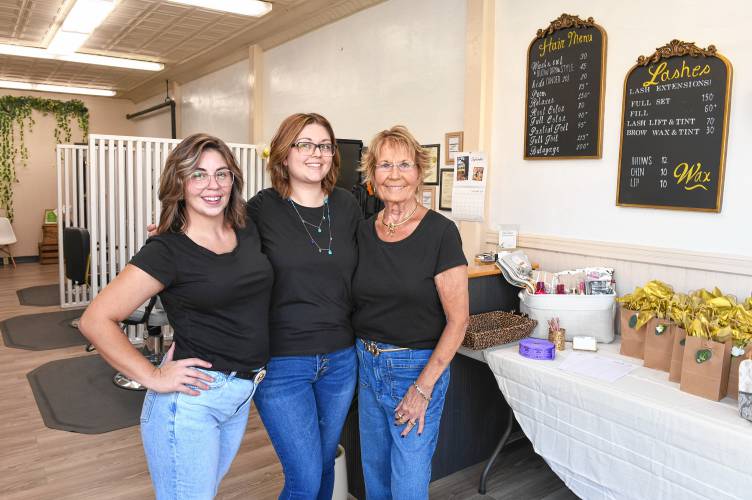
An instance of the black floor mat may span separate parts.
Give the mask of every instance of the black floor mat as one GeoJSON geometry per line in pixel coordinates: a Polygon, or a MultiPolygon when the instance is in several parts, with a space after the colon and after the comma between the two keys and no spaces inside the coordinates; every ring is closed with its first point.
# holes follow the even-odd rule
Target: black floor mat
{"type": "Polygon", "coordinates": [[[40,412],[47,427],[62,430],[87,434],[99,434],[139,424],[141,408],[146,391],[130,391],[115,386],[111,380],[115,372],[98,354],[49,362],[28,373],[27,376],[40,412]]]}
{"type": "Polygon", "coordinates": [[[60,305],[59,288],[59,284],[54,284],[48,285],[35,286],[18,290],[16,291],[18,298],[20,304],[26,306],[53,306],[60,305]]]}
{"type": "Polygon", "coordinates": [[[76,328],[69,325],[70,321],[82,315],[84,309],[74,309],[45,313],[17,316],[6,319],[0,323],[4,343],[8,347],[31,350],[47,350],[87,344],[87,341],[76,328]]]}

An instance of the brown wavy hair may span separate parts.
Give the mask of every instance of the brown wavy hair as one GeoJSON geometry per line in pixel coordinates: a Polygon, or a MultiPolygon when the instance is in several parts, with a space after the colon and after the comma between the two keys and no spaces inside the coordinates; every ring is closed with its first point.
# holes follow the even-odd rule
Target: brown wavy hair
{"type": "MultiPolygon", "coordinates": [[[[282,198],[288,198],[291,193],[288,168],[284,163],[292,146],[304,127],[311,124],[317,124],[323,126],[327,131],[333,144],[337,145],[333,129],[329,121],[321,115],[316,113],[297,113],[288,117],[281,123],[270,144],[270,155],[267,167],[273,187],[282,198]]],[[[335,149],[335,154],[332,158],[332,164],[330,170],[321,182],[322,189],[329,195],[333,190],[337,180],[340,168],[340,156],[339,151],[335,149]]]]}
{"type": "Polygon", "coordinates": [[[213,150],[220,154],[234,177],[230,198],[224,212],[225,221],[235,229],[239,229],[245,226],[246,211],[242,193],[244,183],[242,173],[229,147],[219,138],[203,133],[197,133],[185,138],[169,153],[161,177],[158,196],[161,203],[161,214],[157,230],[158,234],[170,232],[181,233],[185,231],[187,223],[186,210],[184,196],[186,182],[191,173],[198,168],[201,156],[204,151],[213,150]]]}
{"type": "Polygon", "coordinates": [[[414,156],[414,161],[417,169],[420,182],[416,193],[420,191],[425,176],[428,171],[430,164],[429,155],[406,127],[401,125],[396,125],[387,130],[383,130],[374,136],[365,155],[362,160],[360,170],[363,174],[363,183],[371,182],[371,185],[376,186],[373,181],[376,167],[377,160],[382,148],[387,145],[394,147],[402,147],[406,148],[408,152],[412,152],[414,156]]]}

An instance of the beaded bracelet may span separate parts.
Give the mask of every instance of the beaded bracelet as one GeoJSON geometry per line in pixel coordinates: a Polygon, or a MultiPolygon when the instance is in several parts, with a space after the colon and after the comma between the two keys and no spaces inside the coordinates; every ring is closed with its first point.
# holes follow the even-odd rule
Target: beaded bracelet
{"type": "Polygon", "coordinates": [[[425,401],[430,403],[432,397],[423,392],[423,390],[418,386],[417,382],[414,382],[413,385],[416,390],[418,393],[425,401]]]}

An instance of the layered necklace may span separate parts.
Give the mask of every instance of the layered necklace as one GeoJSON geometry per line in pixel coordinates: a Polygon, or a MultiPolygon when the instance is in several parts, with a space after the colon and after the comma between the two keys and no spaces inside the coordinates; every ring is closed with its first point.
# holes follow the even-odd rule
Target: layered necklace
{"type": "Polygon", "coordinates": [[[386,209],[383,210],[381,220],[382,224],[387,228],[387,233],[391,236],[395,234],[396,228],[407,222],[413,216],[416,211],[418,207],[417,200],[415,206],[409,214],[401,220],[395,223],[393,222],[385,222],[386,209]]]}
{"type": "Polygon", "coordinates": [[[317,224],[314,224],[304,219],[297,208],[296,204],[290,197],[288,200],[293,208],[302,224],[305,231],[308,236],[311,243],[319,252],[328,255],[333,255],[332,245],[333,237],[333,233],[331,223],[331,219],[330,208],[328,202],[328,196],[325,195],[321,218],[317,224]],[[325,222],[329,235],[327,248],[322,247],[318,244],[313,235],[314,234],[322,233],[322,228],[325,222]],[[310,232],[315,229],[313,234],[310,232]]]}

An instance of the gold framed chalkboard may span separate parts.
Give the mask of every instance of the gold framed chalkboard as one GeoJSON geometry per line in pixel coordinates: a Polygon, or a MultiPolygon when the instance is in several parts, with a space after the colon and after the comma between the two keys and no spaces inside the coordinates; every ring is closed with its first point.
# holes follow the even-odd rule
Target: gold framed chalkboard
{"type": "Polygon", "coordinates": [[[620,206],[713,212],[721,212],[725,169],[731,90],[733,71],[730,62],[711,45],[702,49],[691,42],[683,42],[676,39],[659,48],[650,56],[641,56],[625,76],[616,205],[620,206]]]}
{"type": "Polygon", "coordinates": [[[528,47],[525,110],[525,130],[523,158],[527,160],[570,159],[600,159],[602,154],[602,140],[607,38],[605,30],[590,18],[583,20],[577,16],[563,14],[545,29],[539,29],[535,38],[528,47]]]}

